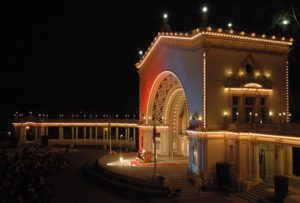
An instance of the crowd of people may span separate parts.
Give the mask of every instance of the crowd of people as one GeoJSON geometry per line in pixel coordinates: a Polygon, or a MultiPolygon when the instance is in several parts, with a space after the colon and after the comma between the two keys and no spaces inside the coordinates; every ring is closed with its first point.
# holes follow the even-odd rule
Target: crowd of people
{"type": "Polygon", "coordinates": [[[53,198],[52,192],[48,182],[48,178],[51,174],[55,173],[58,169],[66,167],[68,164],[65,158],[65,152],[52,152],[49,148],[32,149],[26,148],[21,151],[9,152],[4,150],[0,152],[0,198],[1,202],[51,202],[53,198]]]}

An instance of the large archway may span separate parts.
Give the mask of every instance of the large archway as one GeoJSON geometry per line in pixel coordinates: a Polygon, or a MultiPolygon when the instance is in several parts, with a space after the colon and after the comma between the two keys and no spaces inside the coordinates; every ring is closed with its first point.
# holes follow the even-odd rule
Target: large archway
{"type": "Polygon", "coordinates": [[[165,155],[181,155],[188,156],[188,142],[186,133],[189,123],[189,114],[186,96],[182,85],[180,81],[177,76],[173,73],[169,71],[165,71],[158,75],[153,84],[149,95],[147,107],[146,120],[146,125],[153,125],[153,121],[158,128],[161,127],[165,127],[165,130],[161,133],[158,129],[159,135],[157,138],[158,153],[165,155]]]}

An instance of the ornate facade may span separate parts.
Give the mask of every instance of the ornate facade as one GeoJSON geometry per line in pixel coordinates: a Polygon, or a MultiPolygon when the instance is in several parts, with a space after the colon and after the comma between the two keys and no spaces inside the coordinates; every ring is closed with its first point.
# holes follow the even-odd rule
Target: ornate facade
{"type": "Polygon", "coordinates": [[[215,182],[216,162],[230,162],[231,181],[238,186],[243,182],[255,182],[268,179],[276,174],[284,174],[289,176],[293,186],[300,187],[300,179],[293,172],[293,150],[300,146],[300,126],[290,123],[288,74],[288,62],[287,57],[293,40],[284,38],[268,37],[264,35],[248,34],[231,30],[213,29],[209,27],[201,30],[197,28],[190,33],[159,33],[145,54],[136,65],[140,78],[140,107],[139,148],[148,151],[153,151],[152,126],[155,122],[157,130],[156,144],[157,152],[162,155],[181,155],[189,157],[189,172],[196,178],[215,182]]]}

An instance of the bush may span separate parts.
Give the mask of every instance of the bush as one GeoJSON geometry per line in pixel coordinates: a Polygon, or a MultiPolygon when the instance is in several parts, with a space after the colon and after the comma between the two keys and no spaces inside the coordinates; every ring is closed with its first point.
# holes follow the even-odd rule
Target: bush
{"type": "Polygon", "coordinates": [[[274,176],[274,180],[275,194],[276,200],[279,200],[281,202],[288,194],[288,189],[289,181],[288,177],[284,176],[282,176],[276,175],[278,176],[274,176]]]}
{"type": "Polygon", "coordinates": [[[220,187],[221,186],[229,185],[229,179],[230,175],[229,171],[230,167],[229,163],[223,162],[225,163],[216,163],[216,173],[217,181],[220,187]]]}

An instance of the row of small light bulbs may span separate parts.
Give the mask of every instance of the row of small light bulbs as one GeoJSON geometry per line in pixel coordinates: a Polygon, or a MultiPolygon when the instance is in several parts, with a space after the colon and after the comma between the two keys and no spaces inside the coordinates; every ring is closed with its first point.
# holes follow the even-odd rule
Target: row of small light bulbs
{"type": "MultiPolygon", "coordinates": [[[[279,117],[284,116],[286,116],[291,117],[291,113],[286,114],[288,113],[284,112],[281,112],[283,113],[278,113],[278,115],[279,117]]],[[[223,116],[227,117],[229,114],[227,111],[224,111],[223,114],[223,116]]],[[[272,111],[270,111],[269,114],[270,117],[274,117],[272,116],[274,115],[272,111]]],[[[253,114],[252,112],[249,112],[249,116],[252,116],[253,114]]],[[[257,118],[258,114],[259,113],[254,113],[254,116],[256,116],[257,118]]],[[[239,112],[236,112],[236,115],[239,116],[239,112]]]]}
{"type": "MultiPolygon", "coordinates": [[[[128,114],[123,115],[125,116],[123,117],[128,118],[132,117],[134,120],[136,116],[135,114],[132,115],[128,114]]],[[[12,114],[16,117],[24,117],[24,114],[16,112],[15,114],[12,114]]],[[[40,113],[39,115],[38,113],[38,117],[46,117],[47,119],[48,115],[49,114],[44,114],[40,113]]],[[[91,114],[90,113],[89,118],[98,118],[98,116],[96,113],[94,116],[91,114]]],[[[113,116],[106,114],[105,114],[101,117],[105,118],[109,118],[113,116]]],[[[72,114],[71,117],[73,118],[77,118],[80,116],[77,114],[72,114]]],[[[58,117],[60,118],[64,118],[65,115],[63,114],[59,114],[58,117]]],[[[86,118],[88,117],[88,115],[84,114],[83,113],[83,117],[86,118]]],[[[119,116],[119,114],[117,114],[116,113],[115,118],[118,118],[119,116]]],[[[29,115],[33,115],[33,113],[31,112],[29,112],[29,115]]]]}
{"type": "MultiPolygon", "coordinates": [[[[198,28],[194,30],[193,29],[192,34],[190,34],[187,32],[184,33],[180,32],[158,32],[158,35],[173,36],[178,36],[182,37],[183,36],[185,37],[192,36],[195,34],[199,33],[201,30],[198,28]]],[[[140,61],[142,60],[151,48],[156,40],[157,40],[157,38],[156,36],[154,40],[148,48],[148,49],[144,54],[142,50],[139,51],[139,55],[140,55],[142,59],[140,61]]],[[[230,34],[234,34],[234,30],[232,29],[233,23],[231,22],[230,21],[227,25],[227,26],[230,30],[229,31],[230,34]]],[[[289,24],[289,21],[287,20],[283,20],[282,24],[285,25],[289,24]]],[[[222,28],[218,28],[217,31],[218,33],[222,33],[223,31],[223,29],[222,28]]],[[[202,11],[205,13],[207,12],[207,7],[203,7],[202,11]]],[[[168,14],[164,13],[166,14],[163,14],[163,18],[166,19],[168,18],[168,14]]],[[[242,30],[239,34],[243,36],[247,34],[243,31],[242,30]]],[[[256,33],[251,33],[250,36],[252,37],[256,37],[257,36],[256,33]]],[[[212,28],[207,26],[206,31],[212,31],[212,28]]],[[[265,39],[267,35],[263,34],[262,33],[261,38],[265,39]]],[[[276,38],[276,36],[274,35],[270,37],[272,38],[270,39],[275,40],[276,38]]],[[[282,37],[281,40],[283,41],[288,40],[284,37],[282,37]]],[[[290,38],[289,41],[292,42],[293,42],[293,38],[290,38]]],[[[205,34],[204,30],[202,30],[202,33],[205,34]]],[[[223,36],[227,36],[225,35],[223,34],[223,36]]],[[[252,38],[247,38],[250,39],[252,38]]],[[[267,41],[266,39],[265,41],[267,41]]]]}
{"type": "MultiPolygon", "coordinates": [[[[271,76],[270,73],[261,74],[259,71],[257,71],[254,73],[255,77],[257,77],[264,76],[268,78],[271,76]]],[[[233,75],[232,71],[227,71],[226,73],[229,77],[233,76],[233,75]]],[[[244,76],[245,74],[245,72],[243,71],[239,71],[238,75],[240,76],[244,76]]]]}

